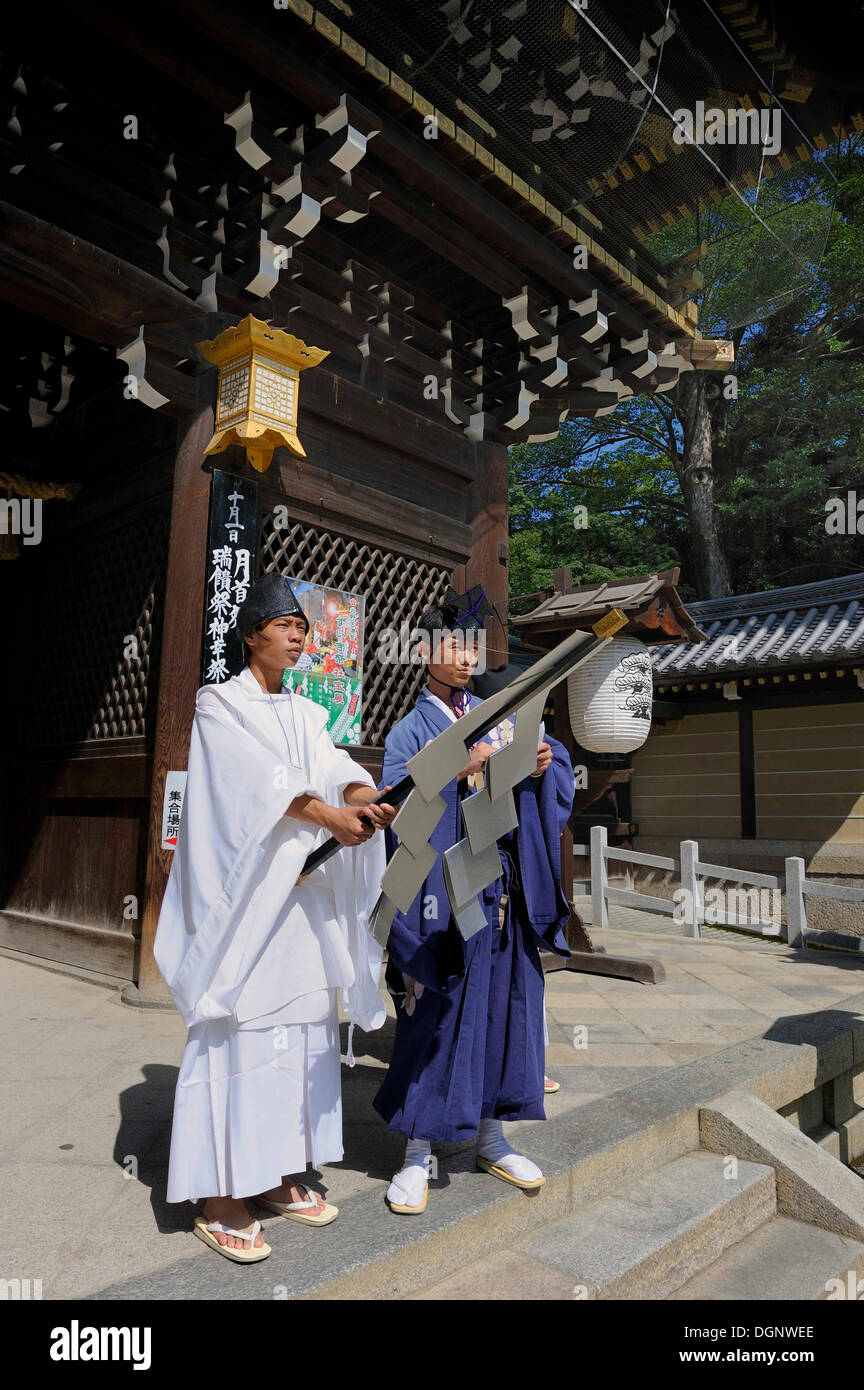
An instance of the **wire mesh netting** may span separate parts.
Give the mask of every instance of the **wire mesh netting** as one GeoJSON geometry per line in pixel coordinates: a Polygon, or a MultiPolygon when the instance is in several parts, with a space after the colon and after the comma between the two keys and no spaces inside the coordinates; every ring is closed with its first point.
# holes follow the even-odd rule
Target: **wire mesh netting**
{"type": "MultiPolygon", "coordinates": [[[[833,178],[826,162],[798,128],[788,102],[781,99],[789,80],[788,65],[779,64],[770,26],[758,60],[742,47],[718,10],[704,0],[616,0],[603,4],[596,0],[442,0],[439,5],[403,0],[320,0],[320,9],[521,177],[620,256],[635,246],[641,275],[663,293],[670,274],[689,253],[711,287],[710,325],[729,331],[775,310],[802,290],[822,255],[831,220],[833,178]]],[[[682,298],[694,296],[694,285],[685,274],[682,298]]]]}

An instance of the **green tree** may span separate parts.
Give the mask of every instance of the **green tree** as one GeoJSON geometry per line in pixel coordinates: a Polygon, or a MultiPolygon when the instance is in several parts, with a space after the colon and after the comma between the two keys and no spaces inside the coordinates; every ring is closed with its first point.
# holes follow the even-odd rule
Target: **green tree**
{"type": "MultiPolygon", "coordinates": [[[[680,563],[685,596],[704,598],[803,582],[864,568],[862,537],[827,535],[824,506],[829,497],[857,487],[864,498],[864,469],[860,466],[864,371],[864,149],[857,138],[833,153],[839,188],[833,210],[825,201],[820,170],[809,166],[793,171],[783,190],[761,201],[762,214],[795,250],[794,262],[768,254],[776,239],[766,230],[744,236],[749,213],[733,198],[717,211],[727,233],[722,237],[708,215],[696,229],[711,239],[701,258],[700,319],[706,336],[731,336],[736,350],[734,381],[702,370],[683,373],[674,392],[626,400],[611,416],[567,421],[556,441],[511,449],[511,569],[514,594],[549,585],[555,565],[568,564],[579,582],[680,563]],[[831,217],[831,235],[818,268],[801,264],[801,256],[821,254],[825,220],[831,217]],[[573,506],[587,507],[588,530],[573,530],[573,506]],[[741,323],[758,303],[771,310],[755,323],[741,323]]],[[[683,251],[695,235],[689,223],[668,230],[653,249],[669,258],[683,251]]]]}

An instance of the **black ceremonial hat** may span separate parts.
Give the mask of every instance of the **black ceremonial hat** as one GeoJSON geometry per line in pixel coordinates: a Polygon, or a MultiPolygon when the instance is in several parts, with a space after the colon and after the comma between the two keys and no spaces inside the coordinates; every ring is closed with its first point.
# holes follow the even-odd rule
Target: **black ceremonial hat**
{"type": "Polygon", "coordinates": [[[480,698],[485,699],[503,689],[513,681],[525,669],[513,663],[508,663],[503,666],[495,668],[488,668],[482,673],[474,673],[471,678],[471,687],[480,698]]]}
{"type": "Polygon", "coordinates": [[[485,591],[480,584],[469,588],[464,594],[458,594],[454,588],[450,587],[443,608],[445,620],[451,629],[458,628],[464,630],[484,628],[484,618],[492,613],[485,591]]]}
{"type": "Polygon", "coordinates": [[[242,644],[244,637],[260,625],[277,617],[295,614],[303,618],[308,632],[309,624],[308,619],[287,578],[273,571],[266,573],[252,585],[238,611],[235,631],[238,641],[242,644]]]}

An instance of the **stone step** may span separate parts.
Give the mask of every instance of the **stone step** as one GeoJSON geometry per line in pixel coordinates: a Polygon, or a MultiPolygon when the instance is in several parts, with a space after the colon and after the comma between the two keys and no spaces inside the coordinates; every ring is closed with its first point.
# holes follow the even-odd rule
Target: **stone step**
{"type": "Polygon", "coordinates": [[[708,1266],[733,1245],[770,1220],[776,1213],[775,1171],[767,1165],[738,1161],[735,1175],[728,1174],[728,1161],[722,1156],[697,1150],[670,1162],[618,1193],[588,1206],[569,1217],[512,1244],[514,1251],[570,1277],[573,1297],[662,1300],[708,1266]]]}
{"type": "MultiPolygon", "coordinates": [[[[460,1298],[574,1298],[573,1286],[587,1274],[524,1252],[518,1245],[620,1194],[630,1195],[647,1180],[643,1217],[651,1212],[651,1188],[663,1170],[690,1154],[719,1173],[724,1154],[699,1153],[701,1110],[731,1088],[747,1089],[773,1107],[786,1107],[813,1088],[815,1074],[834,1075],[852,1045],[864,1008],[864,993],[821,1016],[798,1018],[784,1039],[758,1038],[673,1068],[651,1069],[643,1080],[567,1109],[548,1122],[528,1121],[507,1127],[511,1142],[544,1168],[547,1184],[534,1193],[523,1193],[474,1168],[472,1143],[440,1147],[438,1177],[430,1184],[429,1205],[421,1216],[395,1217],[385,1206],[383,1193],[402,1156],[402,1140],[378,1121],[355,1126],[346,1137],[346,1162],[326,1170],[325,1187],[340,1208],[340,1220],[317,1232],[273,1216],[265,1219],[266,1238],[273,1248],[271,1259],[249,1267],[231,1264],[190,1238],[187,1256],[93,1289],[86,1300],[213,1299],[407,1299],[479,1269],[484,1278],[465,1282],[460,1298]]],[[[743,1161],[738,1172],[769,1176],[773,1203],[774,1169],[743,1161]]],[[[358,1068],[355,1083],[377,1089],[379,1073],[358,1068]]],[[[191,1227],[191,1215],[168,1210],[165,1218],[191,1227]]],[[[695,1264],[678,1272],[681,1285],[698,1271],[695,1264]]],[[[709,1243],[717,1236],[709,1214],[705,1221],[709,1243]]],[[[745,1224],[731,1239],[740,1239],[750,1228],[745,1224]]],[[[665,1297],[657,1285],[647,1297],[665,1297]]],[[[718,1197],[729,1197],[724,1179],[718,1197]]],[[[714,1245],[711,1260],[724,1246],[714,1245]]]]}
{"type": "Polygon", "coordinates": [[[402,1138],[375,1122],[353,1133],[350,1168],[375,1176],[375,1183],[342,1195],[334,1180],[336,1169],[328,1169],[328,1195],[340,1208],[339,1220],[317,1232],[276,1217],[264,1218],[265,1237],[274,1250],[269,1260],[245,1268],[216,1257],[198,1241],[188,1258],[101,1288],[84,1297],[101,1300],[174,1298],[180,1285],[188,1298],[403,1299],[457,1273],[487,1253],[507,1250],[518,1239],[618,1190],[698,1145],[698,1108],[690,1094],[670,1077],[662,1096],[656,1090],[665,1075],[569,1110],[554,1121],[528,1121],[508,1127],[508,1138],[542,1167],[547,1183],[535,1192],[523,1192],[475,1168],[473,1142],[439,1146],[438,1177],[430,1183],[428,1209],[420,1216],[398,1216],[388,1212],[383,1195],[404,1151],[402,1138]]]}
{"type": "Polygon", "coordinates": [[[788,1216],[777,1215],[769,1222],[731,1246],[708,1268],[697,1274],[667,1296],[671,1300],[748,1301],[814,1301],[835,1298],[864,1298],[864,1243],[826,1231],[788,1216]]]}

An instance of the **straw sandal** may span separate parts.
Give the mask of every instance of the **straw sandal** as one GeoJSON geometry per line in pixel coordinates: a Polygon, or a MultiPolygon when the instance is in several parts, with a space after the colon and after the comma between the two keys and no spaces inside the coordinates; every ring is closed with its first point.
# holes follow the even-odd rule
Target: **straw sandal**
{"type": "MultiPolygon", "coordinates": [[[[270,1198],[255,1197],[256,1203],[272,1213],[307,1225],[319,1227],[329,1224],[338,1217],[338,1207],[324,1201],[324,1209],[316,1215],[304,1215],[303,1212],[316,1208],[317,1204],[313,1196],[309,1200],[291,1203],[282,1203],[270,1198]]],[[[310,1190],[306,1185],[297,1183],[296,1186],[308,1194],[310,1190]]]]}
{"type": "Polygon", "coordinates": [[[524,1190],[530,1190],[537,1189],[545,1183],[545,1176],[541,1176],[537,1179],[528,1180],[519,1178],[494,1162],[476,1154],[475,1161],[478,1168],[524,1190]]]}
{"type": "Polygon", "coordinates": [[[219,1221],[208,1222],[204,1216],[198,1216],[194,1222],[193,1234],[231,1261],[244,1264],[258,1262],[267,1258],[271,1253],[271,1247],[265,1243],[259,1247],[252,1246],[248,1249],[238,1249],[223,1245],[215,1238],[213,1232],[218,1232],[244,1240],[253,1242],[262,1228],[260,1221],[255,1220],[251,1232],[246,1232],[225,1226],[219,1221]]]}
{"type": "MultiPolygon", "coordinates": [[[[411,1205],[404,1201],[394,1201],[389,1196],[385,1196],[391,1211],[401,1214],[420,1214],[426,1209],[429,1185],[427,1180],[424,1185],[420,1201],[416,1205],[411,1205]]],[[[406,1198],[411,1194],[406,1188],[404,1184],[398,1182],[398,1173],[391,1182],[388,1192],[395,1187],[402,1197],[406,1198]]]]}

